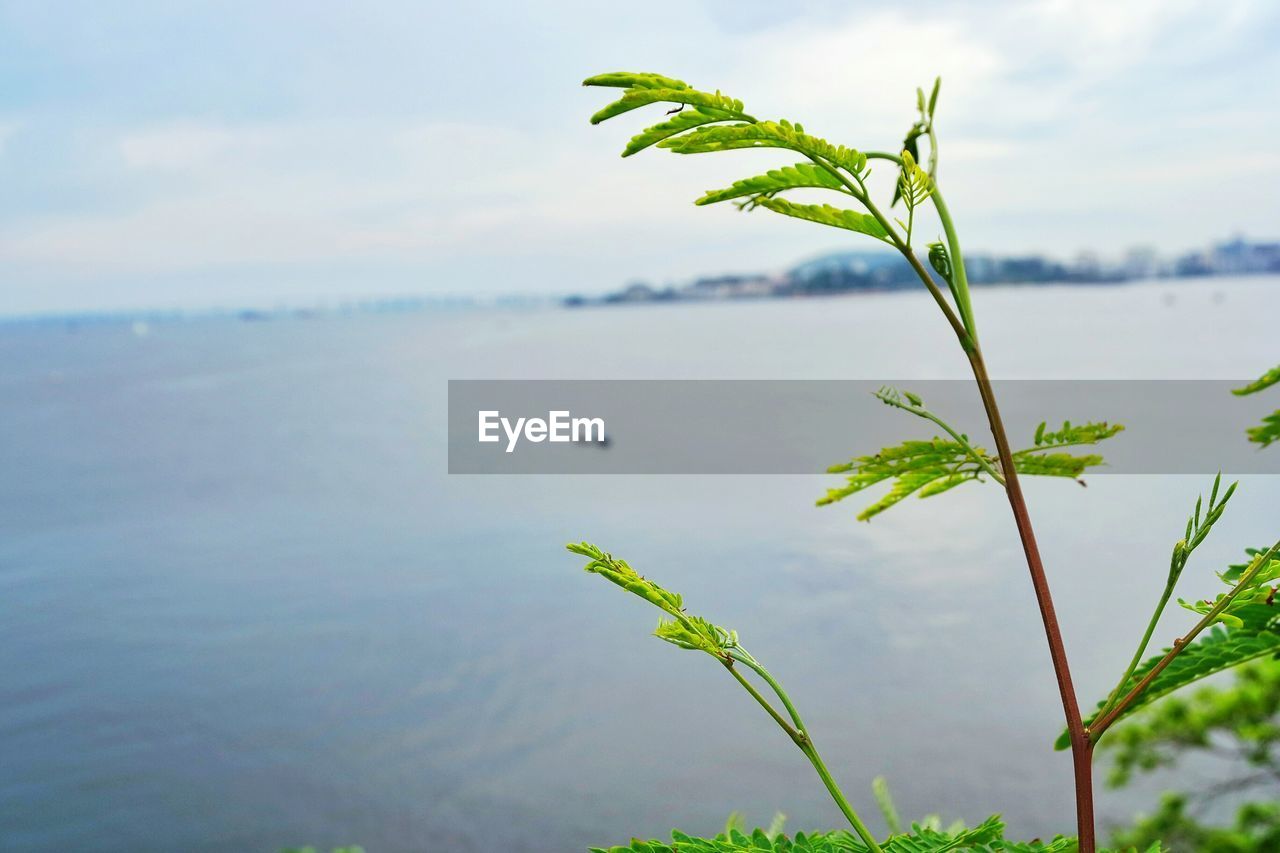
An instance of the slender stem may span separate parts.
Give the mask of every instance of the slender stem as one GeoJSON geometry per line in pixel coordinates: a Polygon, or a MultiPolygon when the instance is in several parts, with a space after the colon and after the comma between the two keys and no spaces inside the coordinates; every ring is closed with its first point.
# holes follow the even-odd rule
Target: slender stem
{"type": "Polygon", "coordinates": [[[885,216],[868,197],[861,200],[871,214],[877,219],[890,235],[893,244],[907,260],[929,291],[955,333],[966,353],[972,353],[976,348],[977,344],[944,296],[930,274],[924,267],[914,252],[902,241],[885,216]]]}
{"type": "MultiPolygon", "coordinates": [[[[977,340],[963,258],[954,224],[936,183],[933,192],[934,204],[947,236],[953,271],[954,290],[963,320],[957,318],[930,275],[913,252],[898,241],[898,247],[939,305],[968,356],[995,442],[1000,463],[1005,475],[1005,488],[1022,545],[1050,651],[1072,749],[1080,853],[1094,853],[1096,848],[1091,767],[1093,744],[1084,728],[1057,617],[1034,532],[994,393],[977,340]]],[[[869,159],[884,159],[901,164],[901,157],[883,152],[865,152],[869,159]]],[[[884,224],[883,215],[868,203],[868,210],[884,224]]]]}
{"type": "Polygon", "coordinates": [[[1187,634],[1174,641],[1173,645],[1159,662],[1121,699],[1106,713],[1097,718],[1089,729],[1089,737],[1095,744],[1101,736],[1171,662],[1179,654],[1205,629],[1214,623],[1221,614],[1264,567],[1270,563],[1280,549],[1280,542],[1276,542],[1267,552],[1257,559],[1253,566],[1243,575],[1232,590],[1221,598],[1187,634]]]}
{"type": "Polygon", "coordinates": [[[1092,744],[1084,728],[1070,672],[1069,664],[1042,560],[990,379],[980,350],[976,349],[968,354],[989,421],[1006,481],[1006,491],[1022,545],[1050,651],[1071,744],[1076,798],[1077,828],[1081,853],[1094,853],[1096,846],[1092,783],[1092,744]]]}
{"type": "Polygon", "coordinates": [[[935,182],[931,196],[947,240],[952,270],[952,276],[959,309],[966,328],[973,337],[977,338],[976,323],[972,308],[969,288],[962,250],[952,218],[943,198],[935,182]]]}
{"type": "Polygon", "coordinates": [[[1094,718],[1100,717],[1109,712],[1121,695],[1121,692],[1139,665],[1153,635],[1155,629],[1171,596],[1176,584],[1177,576],[1171,573],[1164,590],[1159,600],[1135,653],[1121,678],[1109,695],[1106,703],[1094,718]]]}
{"type": "Polygon", "coordinates": [[[849,804],[814,747],[810,743],[809,747],[800,747],[813,766],[834,800],[861,839],[873,853],[883,853],[883,850],[869,830],[849,804]]]}
{"type": "Polygon", "coordinates": [[[722,663],[729,672],[770,715],[795,743],[803,749],[806,742],[804,734],[793,727],[787,720],[783,718],[767,699],[748,681],[742,675],[733,665],[732,660],[726,660],[722,659],[722,663]]]}
{"type": "MultiPolygon", "coordinates": [[[[1092,784],[1092,744],[1084,728],[1070,672],[1069,664],[1042,560],[999,409],[981,351],[971,330],[953,312],[930,275],[910,249],[900,243],[898,247],[939,304],[968,357],[988,419],[1005,481],[1005,488],[1023,549],[1049,647],[1071,744],[1076,797],[1077,829],[1081,853],[1094,853],[1096,847],[1092,784]]],[[[962,258],[953,254],[953,278],[964,283],[962,258]]],[[[935,204],[944,223],[954,233],[940,195],[935,195],[935,204]]],[[[963,312],[967,310],[968,294],[967,285],[959,289],[965,299],[957,306],[963,312]]],[[[872,205],[867,206],[878,219],[883,217],[872,205]]]]}
{"type": "MultiPolygon", "coordinates": [[[[962,249],[955,226],[935,179],[931,195],[946,237],[952,265],[952,290],[955,295],[959,311],[965,328],[976,341],[977,337],[976,322],[973,313],[962,249]]],[[[881,159],[901,165],[903,161],[899,155],[880,151],[863,152],[868,159],[881,159]]],[[[931,145],[936,144],[931,139],[931,145]]]]}
{"type": "Polygon", "coordinates": [[[723,665],[790,737],[811,763],[833,799],[855,831],[867,846],[871,853],[883,853],[883,849],[852,807],[825,765],[811,740],[795,707],[783,689],[767,670],[742,649],[740,654],[731,651],[728,658],[720,658],[723,665]],[[751,668],[764,679],[778,696],[791,718],[791,722],[787,721],[773,706],[733,665],[736,660],[751,668]]]}
{"type": "Polygon", "coordinates": [[[796,729],[802,734],[807,735],[807,730],[795,706],[781,686],[768,671],[748,654],[743,657],[733,655],[735,660],[739,660],[759,675],[770,687],[779,698],[791,719],[796,729]]]}

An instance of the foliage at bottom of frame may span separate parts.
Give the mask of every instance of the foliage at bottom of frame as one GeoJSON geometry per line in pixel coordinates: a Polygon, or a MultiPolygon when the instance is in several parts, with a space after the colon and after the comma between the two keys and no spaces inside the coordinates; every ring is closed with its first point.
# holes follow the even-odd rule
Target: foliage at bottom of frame
{"type": "MultiPolygon", "coordinates": [[[[853,833],[843,830],[810,833],[798,832],[793,837],[756,828],[749,834],[732,827],[725,832],[710,838],[693,837],[678,831],[672,832],[670,841],[633,839],[629,845],[606,848],[591,848],[591,853],[868,853],[868,846],[853,833]]],[[[1059,836],[1049,841],[1011,841],[1004,838],[1004,825],[996,815],[977,826],[944,831],[921,824],[913,824],[910,832],[895,834],[880,845],[885,853],[940,853],[963,850],[984,853],[1074,853],[1078,846],[1075,838],[1059,836]]],[[[1163,848],[1156,842],[1141,853],[1162,853],[1163,848]]],[[[1101,853],[1138,853],[1135,847],[1101,853]]]]}

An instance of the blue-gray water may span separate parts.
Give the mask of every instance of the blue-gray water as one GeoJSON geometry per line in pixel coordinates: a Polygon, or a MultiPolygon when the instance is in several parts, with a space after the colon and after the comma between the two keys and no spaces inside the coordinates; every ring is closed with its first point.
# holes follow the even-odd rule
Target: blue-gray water
{"type": "MultiPolygon", "coordinates": [[[[1024,835],[1070,828],[1069,761],[1048,748],[1060,725],[1055,686],[1007,508],[997,491],[977,489],[904,505],[866,525],[853,521],[853,506],[815,510],[825,477],[448,477],[443,409],[447,378],[794,378],[963,377],[964,364],[927,298],[905,294],[821,300],[572,311],[475,311],[245,323],[224,319],[131,326],[0,326],[0,848],[18,850],[270,850],[289,844],[360,843],[374,851],[564,851],[679,827],[712,832],[733,809],[760,823],[781,808],[794,828],[840,823],[836,811],[796,750],[711,661],[650,639],[655,613],[581,570],[562,543],[590,537],[683,594],[691,608],[739,630],[746,645],[783,678],[850,797],[874,818],[868,783],[885,773],[905,814],[977,819],[998,810],[1024,835]]],[[[987,353],[997,377],[1249,378],[1276,363],[1280,280],[1259,279],[1104,288],[979,291],[976,301],[987,353]]],[[[1111,685],[1135,641],[1202,478],[1092,476],[1088,490],[1063,482],[1030,482],[1028,491],[1085,701],[1111,685]]],[[[1213,590],[1212,569],[1277,533],[1280,480],[1251,477],[1187,575],[1188,592],[1213,590]]],[[[1101,794],[1101,813],[1113,821],[1148,803],[1160,780],[1130,792],[1101,794]]],[[[1223,417],[1249,424],[1257,407],[1224,398],[1223,417]]],[[[1161,634],[1166,638],[1186,621],[1175,612],[1161,634]]]]}

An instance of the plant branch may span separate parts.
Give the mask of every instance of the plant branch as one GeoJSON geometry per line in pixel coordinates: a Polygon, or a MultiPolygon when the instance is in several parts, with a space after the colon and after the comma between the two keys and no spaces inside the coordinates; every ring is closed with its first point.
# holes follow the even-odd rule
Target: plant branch
{"type": "Polygon", "coordinates": [[[977,451],[966,438],[938,416],[927,409],[898,399],[894,399],[877,394],[877,397],[887,404],[896,407],[934,423],[943,429],[959,444],[963,447],[976,464],[997,482],[1003,486],[1005,482],[1003,476],[995,470],[985,456],[977,451]]]}
{"type": "Polygon", "coordinates": [[[1097,716],[1101,716],[1109,712],[1121,695],[1122,690],[1138,667],[1153,635],[1155,629],[1171,596],[1177,581],[1177,574],[1171,571],[1164,590],[1158,602],[1141,640],[1129,664],[1121,678],[1109,695],[1106,703],[1097,716]]]}
{"type": "Polygon", "coordinates": [[[953,221],[944,200],[935,183],[932,199],[947,240],[951,262],[954,287],[960,313],[966,328],[972,337],[977,340],[976,322],[974,317],[966,271],[961,247],[953,221]]]}
{"type": "Polygon", "coordinates": [[[1081,853],[1094,853],[1096,846],[1092,783],[1092,744],[1084,727],[1055,608],[1015,465],[994,393],[980,350],[974,348],[969,357],[996,444],[998,456],[1005,475],[1005,488],[1023,549],[1049,647],[1071,744],[1076,799],[1077,829],[1081,853]]]}
{"type": "MultiPolygon", "coordinates": [[[[1084,727],[1056,612],[1004,425],[980,348],[969,326],[957,318],[930,275],[912,251],[899,243],[898,247],[943,310],[970,362],[995,443],[999,461],[1004,474],[1005,488],[1023,549],[1050,651],[1072,749],[1077,812],[1077,828],[1081,853],[1094,853],[1096,845],[1092,794],[1092,743],[1084,727]]],[[[964,281],[963,264],[952,223],[935,184],[934,191],[935,206],[953,244],[952,255],[953,276],[958,284],[964,281]]],[[[957,285],[958,307],[963,314],[967,311],[968,289],[957,285]]],[[[882,217],[872,204],[867,207],[878,218],[882,217]]]]}
{"type": "Polygon", "coordinates": [[[850,805],[816,750],[811,744],[807,747],[800,747],[809,760],[838,806],[854,828],[856,832],[872,853],[883,853],[883,849],[850,805]]]}
{"type": "Polygon", "coordinates": [[[907,260],[929,291],[955,333],[966,353],[971,354],[976,350],[977,343],[945,298],[931,275],[924,267],[912,249],[903,242],[886,217],[869,198],[860,199],[871,214],[876,218],[889,234],[893,244],[907,260]]]}
{"type": "Polygon", "coordinates": [[[732,657],[746,665],[759,675],[770,687],[782,703],[796,729],[801,734],[807,737],[807,730],[797,710],[787,694],[773,676],[747,652],[739,647],[738,649],[729,651],[732,657]]]}
{"type": "Polygon", "coordinates": [[[883,853],[883,849],[850,804],[823,761],[807,732],[792,702],[777,681],[745,650],[739,648],[726,651],[727,657],[719,659],[730,673],[769,714],[788,735],[810,762],[839,808],[871,853],[883,853]],[[735,661],[743,663],[763,678],[778,696],[791,718],[791,722],[787,721],[773,706],[734,666],[735,661]]]}
{"type": "MultiPolygon", "coordinates": [[[[938,187],[935,174],[931,196],[946,238],[952,265],[952,288],[964,327],[975,341],[977,340],[976,322],[974,317],[962,250],[954,224],[944,199],[938,187]]],[[[902,166],[902,158],[896,154],[879,151],[867,151],[863,154],[869,159],[882,159],[902,166]]],[[[932,128],[930,128],[931,145],[937,145],[932,136],[932,128]]],[[[936,173],[936,162],[930,166],[936,173]]],[[[931,148],[932,153],[937,148],[931,148]]]]}
{"type": "Polygon", "coordinates": [[[721,658],[721,662],[730,673],[743,687],[769,714],[797,745],[803,749],[806,739],[802,732],[793,727],[772,705],[733,665],[733,659],[727,659],[721,658]]]}
{"type": "Polygon", "coordinates": [[[1136,685],[1106,713],[1101,716],[1089,727],[1088,734],[1091,742],[1096,743],[1128,706],[1132,704],[1151,683],[1201,632],[1214,623],[1230,604],[1245,588],[1262,569],[1268,565],[1280,550],[1279,541],[1264,554],[1257,558],[1253,566],[1243,574],[1233,589],[1221,598],[1187,634],[1175,640],[1172,647],[1168,651],[1136,685]]]}

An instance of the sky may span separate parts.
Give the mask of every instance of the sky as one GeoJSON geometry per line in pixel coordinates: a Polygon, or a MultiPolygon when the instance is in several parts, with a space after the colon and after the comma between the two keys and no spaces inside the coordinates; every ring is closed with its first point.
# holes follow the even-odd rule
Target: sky
{"type": "Polygon", "coordinates": [[[779,270],[828,250],[875,248],[861,237],[760,212],[692,206],[701,192],[794,160],[781,152],[737,152],[690,158],[655,149],[622,161],[618,156],[628,137],[661,118],[658,106],[592,128],[586,119],[611,93],[578,85],[589,74],[614,70],[655,71],[742,99],[754,116],[802,120],[808,131],[856,148],[895,149],[913,117],[915,87],[941,74],[939,180],[968,251],[1118,254],[1134,244],[1177,253],[1237,234],[1280,238],[1280,116],[1273,94],[1280,77],[1280,5],[1268,0],[1183,0],[861,3],[742,0],[631,3],[283,2],[11,2],[0,0],[0,313],[324,304],[389,295],[600,292],[634,281],[683,281],[702,274],[779,270]]]}

